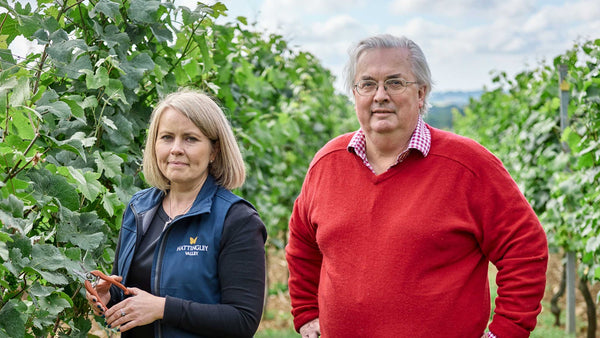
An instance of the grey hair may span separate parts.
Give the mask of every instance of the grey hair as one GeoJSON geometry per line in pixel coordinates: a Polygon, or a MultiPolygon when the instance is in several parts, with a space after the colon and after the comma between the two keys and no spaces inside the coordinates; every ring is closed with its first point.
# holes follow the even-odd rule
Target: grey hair
{"type": "Polygon", "coordinates": [[[420,111],[420,115],[425,115],[429,107],[428,98],[432,88],[433,82],[429,66],[425,56],[421,49],[416,43],[404,36],[399,37],[388,34],[382,34],[369,37],[362,40],[348,50],[349,58],[344,70],[345,80],[345,87],[348,93],[352,92],[356,75],[356,67],[359,59],[363,52],[373,49],[394,48],[399,48],[406,49],[409,53],[412,71],[419,86],[425,89],[424,104],[420,111]]]}

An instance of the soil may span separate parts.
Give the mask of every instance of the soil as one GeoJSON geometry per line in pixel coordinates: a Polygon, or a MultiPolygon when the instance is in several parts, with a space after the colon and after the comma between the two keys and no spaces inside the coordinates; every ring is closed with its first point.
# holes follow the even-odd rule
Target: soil
{"type": "MultiPolygon", "coordinates": [[[[552,298],[560,288],[560,284],[563,272],[563,261],[564,254],[555,254],[550,254],[547,273],[547,283],[546,290],[543,301],[544,304],[549,306],[552,298]]],[[[577,329],[576,338],[583,338],[587,337],[587,329],[588,323],[586,303],[579,289],[577,287],[575,293],[576,299],[575,303],[576,311],[576,325],[577,329]]],[[[596,314],[600,316],[600,308],[596,300],[600,292],[600,283],[596,282],[595,284],[588,283],[588,287],[596,306],[596,314]]],[[[562,314],[566,314],[566,291],[558,302],[562,314]]],[[[597,323],[596,337],[600,337],[600,322],[596,317],[597,323]]],[[[565,319],[561,319],[561,328],[565,329],[565,319]]],[[[550,308],[543,308],[543,311],[551,312],[550,308]]]]}

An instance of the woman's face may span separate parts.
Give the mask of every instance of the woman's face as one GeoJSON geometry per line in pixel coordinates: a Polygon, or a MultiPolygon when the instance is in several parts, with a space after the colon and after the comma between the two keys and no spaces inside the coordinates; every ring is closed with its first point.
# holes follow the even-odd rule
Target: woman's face
{"type": "Polygon", "coordinates": [[[215,156],[214,148],[210,139],[204,135],[200,129],[187,117],[173,108],[166,108],[159,120],[157,135],[155,142],[155,152],[159,168],[162,174],[170,181],[172,190],[194,188],[202,185],[208,174],[208,166],[215,156]]]}

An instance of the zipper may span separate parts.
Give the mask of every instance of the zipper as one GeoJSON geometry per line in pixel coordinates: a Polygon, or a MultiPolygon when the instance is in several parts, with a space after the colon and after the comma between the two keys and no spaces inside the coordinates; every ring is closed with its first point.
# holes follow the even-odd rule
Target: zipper
{"type": "MultiPolygon", "coordinates": [[[[160,277],[161,271],[160,267],[162,266],[163,259],[166,248],[166,239],[170,230],[172,229],[174,223],[179,220],[185,218],[196,216],[203,213],[196,212],[191,214],[180,215],[173,219],[165,223],[164,230],[161,236],[158,251],[156,264],[154,281],[152,289],[152,293],[161,297],[163,296],[159,293],[160,287],[160,277]]],[[[157,337],[163,337],[161,321],[160,319],[157,324],[157,337]]]]}
{"type": "MultiPolygon", "coordinates": [[[[161,268],[163,259],[166,248],[166,239],[169,231],[174,220],[170,220],[165,223],[165,228],[161,236],[159,249],[157,257],[155,272],[155,276],[152,291],[152,293],[161,297],[163,296],[159,293],[160,287],[160,280],[161,268]]],[[[162,329],[161,320],[159,320],[157,324],[157,337],[162,337],[162,329]]]]}

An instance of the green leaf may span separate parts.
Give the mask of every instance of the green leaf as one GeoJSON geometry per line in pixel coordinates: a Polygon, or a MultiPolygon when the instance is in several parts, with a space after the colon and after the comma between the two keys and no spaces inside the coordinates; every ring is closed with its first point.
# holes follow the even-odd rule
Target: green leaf
{"type": "Polygon", "coordinates": [[[211,7],[213,11],[211,14],[214,18],[217,18],[222,15],[225,15],[227,8],[224,3],[218,2],[211,7]]]}
{"type": "Polygon", "coordinates": [[[85,71],[86,75],[86,85],[88,89],[96,89],[110,85],[109,84],[109,79],[108,70],[104,67],[99,67],[94,74],[90,71],[85,71]]]}
{"type": "MultiPolygon", "coordinates": [[[[119,28],[115,25],[108,25],[101,34],[106,44],[109,48],[117,47],[118,50],[121,50],[131,45],[130,38],[127,33],[121,32],[119,28]]],[[[127,52],[124,49],[123,52],[127,52]]]]}
{"type": "Polygon", "coordinates": [[[89,234],[76,233],[71,234],[69,241],[83,250],[93,250],[97,248],[104,241],[105,235],[100,232],[89,234]]]}
{"type": "Polygon", "coordinates": [[[107,193],[103,196],[102,200],[102,204],[107,213],[111,216],[115,215],[115,210],[119,207],[123,207],[123,204],[119,199],[117,194],[113,193],[107,193]]]}
{"type": "Polygon", "coordinates": [[[103,231],[103,221],[94,213],[79,213],[62,208],[60,212],[62,221],[58,226],[57,235],[57,240],[62,243],[69,242],[77,246],[82,250],[96,250],[105,240],[105,235],[103,231]]]}
{"type": "Polygon", "coordinates": [[[45,297],[51,295],[55,290],[55,288],[50,286],[42,286],[39,282],[35,282],[29,289],[28,291],[30,295],[37,297],[45,297]]]}
{"type": "Polygon", "coordinates": [[[120,16],[119,9],[119,3],[108,0],[100,0],[90,12],[90,17],[93,18],[96,16],[96,12],[101,13],[113,20],[120,16]]]}
{"type": "Polygon", "coordinates": [[[68,64],[72,61],[74,57],[80,54],[84,51],[87,51],[87,46],[83,40],[76,39],[70,40],[66,32],[59,30],[51,35],[51,39],[53,39],[53,43],[47,49],[47,53],[53,60],[62,64],[68,64]]]}
{"type": "Polygon", "coordinates": [[[576,166],[578,169],[587,168],[592,168],[594,165],[595,160],[593,154],[588,152],[578,157],[576,166]]]}
{"type": "Polygon", "coordinates": [[[98,167],[98,171],[102,173],[102,171],[106,177],[112,178],[122,174],[121,165],[123,162],[122,158],[112,153],[104,152],[101,155],[99,152],[95,152],[94,155],[96,163],[98,167]]]}
{"type": "Polygon", "coordinates": [[[71,95],[73,96],[68,96],[64,98],[63,97],[63,102],[65,102],[69,107],[73,116],[79,119],[83,122],[84,122],[85,124],[86,120],[82,98],[79,96],[71,95]]]}
{"type": "Polygon", "coordinates": [[[157,40],[159,42],[168,42],[172,41],[173,37],[172,33],[164,24],[160,23],[154,23],[150,25],[150,28],[154,36],[157,40]]]}
{"type": "Polygon", "coordinates": [[[81,169],[77,169],[70,166],[69,165],[68,170],[72,178],[74,178],[79,189],[86,199],[90,201],[94,201],[101,192],[103,187],[98,180],[101,174],[87,171],[88,172],[83,173],[81,169]]]}
{"type": "Polygon", "coordinates": [[[206,40],[204,35],[201,35],[197,37],[198,41],[198,46],[200,49],[202,54],[204,66],[204,71],[208,71],[212,68],[213,64],[213,60],[210,54],[206,40]]]}
{"type": "Polygon", "coordinates": [[[22,218],[16,217],[8,213],[3,210],[0,210],[0,223],[4,224],[7,229],[13,229],[18,230],[19,234],[24,236],[28,234],[32,227],[32,223],[27,220],[22,218]]]}
{"type": "Polygon", "coordinates": [[[9,260],[3,264],[14,276],[18,276],[25,267],[29,265],[30,259],[24,256],[22,249],[16,246],[22,243],[20,242],[16,241],[11,245],[9,245],[9,260]]]}
{"type": "Polygon", "coordinates": [[[136,55],[135,55],[131,61],[129,63],[132,67],[137,68],[143,70],[150,70],[154,69],[155,65],[154,61],[152,59],[148,54],[144,53],[140,53],[136,55]]]}
{"type": "Polygon", "coordinates": [[[9,91],[10,91],[17,86],[19,82],[17,78],[13,77],[11,77],[7,79],[2,81],[2,83],[0,83],[0,95],[3,96],[9,91]]]}
{"type": "Polygon", "coordinates": [[[3,261],[7,261],[9,257],[9,251],[7,243],[9,242],[13,242],[13,240],[10,236],[10,235],[4,232],[0,231],[0,257],[3,261]]]}
{"type": "Polygon", "coordinates": [[[29,78],[23,77],[18,79],[16,86],[12,90],[12,94],[10,97],[9,105],[13,106],[19,106],[24,104],[26,100],[30,99],[30,85],[29,78]]]}
{"type": "Polygon", "coordinates": [[[571,127],[566,127],[563,132],[562,134],[561,141],[566,142],[570,149],[575,153],[579,151],[579,144],[581,140],[581,136],[580,136],[575,132],[573,131],[571,127]]]}
{"type": "Polygon", "coordinates": [[[7,261],[9,258],[9,253],[8,246],[4,241],[0,242],[0,259],[4,261],[7,261]]]}
{"type": "Polygon", "coordinates": [[[19,28],[22,34],[26,37],[32,36],[39,28],[41,25],[42,18],[38,15],[30,16],[19,15],[17,18],[19,23],[19,28]]]}
{"type": "Polygon", "coordinates": [[[6,198],[0,199],[0,209],[1,209],[7,212],[12,216],[21,218],[23,217],[24,205],[23,201],[16,196],[11,194],[6,198]]]}
{"type": "Polygon", "coordinates": [[[32,267],[38,270],[54,271],[65,267],[70,265],[68,259],[62,254],[58,248],[52,245],[46,244],[37,244],[33,246],[31,255],[32,261],[32,267]]]}
{"type": "Polygon", "coordinates": [[[118,80],[114,79],[110,79],[108,87],[106,89],[106,96],[107,94],[109,100],[119,101],[119,100],[126,104],[128,104],[126,100],[125,94],[123,92],[123,84],[118,80]]]}
{"type": "Polygon", "coordinates": [[[598,237],[590,237],[587,241],[586,248],[584,249],[588,252],[594,252],[599,251],[600,247],[600,236],[596,236],[598,237]]]}
{"type": "Polygon", "coordinates": [[[38,272],[44,280],[45,280],[49,283],[56,285],[65,285],[69,283],[68,279],[61,273],[54,271],[39,270],[38,272]]]}
{"type": "Polygon", "coordinates": [[[27,307],[21,300],[11,299],[0,309],[0,328],[10,337],[18,338],[25,337],[26,329],[26,314],[27,307]]]}
{"type": "Polygon", "coordinates": [[[128,61],[122,64],[121,68],[126,73],[121,76],[121,80],[126,87],[133,89],[138,87],[140,81],[143,77],[144,73],[150,70],[154,69],[155,64],[148,54],[144,53],[139,53],[133,57],[131,61],[128,61]]]}
{"type": "Polygon", "coordinates": [[[64,102],[60,101],[56,101],[48,104],[47,105],[37,106],[35,110],[40,114],[50,113],[54,115],[60,119],[68,119],[71,114],[71,110],[68,104],[64,102]]]}
{"type": "Polygon", "coordinates": [[[28,117],[23,110],[16,110],[12,115],[12,125],[15,129],[20,138],[24,140],[32,140],[35,136],[35,127],[31,125],[32,120],[28,117]]]}
{"type": "Polygon", "coordinates": [[[152,0],[132,0],[129,8],[127,12],[130,18],[134,21],[141,23],[146,23],[150,24],[156,22],[155,16],[158,9],[160,5],[160,1],[152,0]]]}
{"type": "Polygon", "coordinates": [[[32,180],[33,190],[32,195],[39,201],[44,201],[48,199],[48,197],[54,198],[67,208],[74,210],[79,209],[79,197],[74,186],[70,185],[64,177],[52,174],[46,169],[31,170],[27,175],[32,180]]]}
{"type": "Polygon", "coordinates": [[[3,22],[2,32],[6,38],[3,43],[6,44],[0,48],[8,48],[8,45],[10,45],[14,39],[16,37],[21,34],[20,29],[18,22],[7,13],[2,13],[0,16],[0,22],[3,22]]]}

